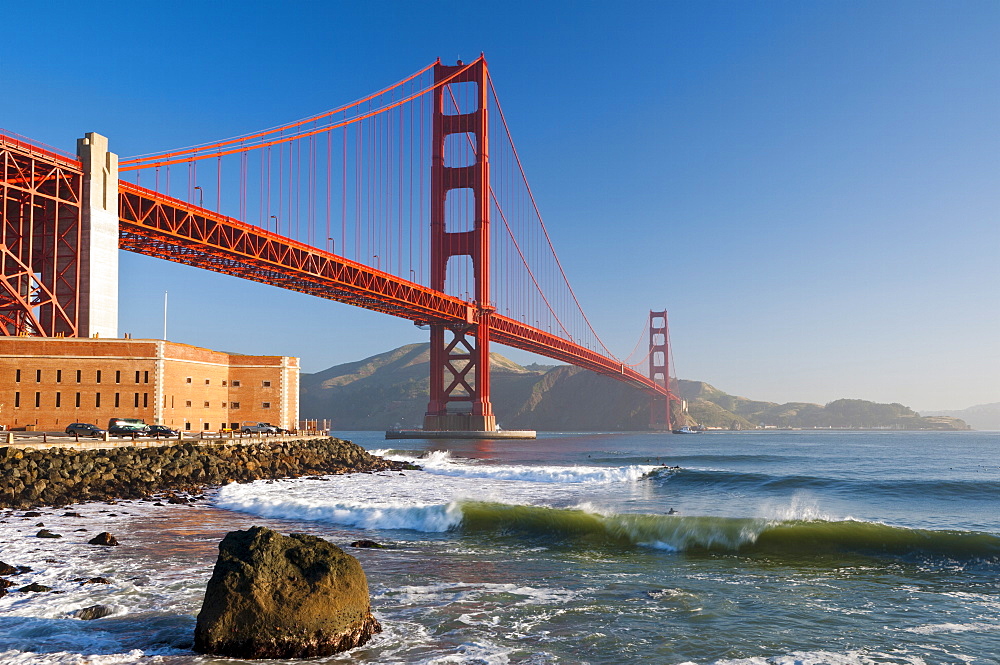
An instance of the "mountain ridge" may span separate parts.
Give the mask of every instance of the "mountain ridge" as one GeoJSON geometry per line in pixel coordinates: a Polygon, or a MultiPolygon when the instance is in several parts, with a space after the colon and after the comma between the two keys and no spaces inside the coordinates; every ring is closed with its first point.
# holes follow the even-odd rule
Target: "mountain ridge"
{"type": "MultiPolygon", "coordinates": [[[[542,431],[639,431],[648,429],[650,406],[649,394],[622,383],[570,365],[533,365],[525,368],[497,353],[491,353],[492,404],[504,429],[534,429],[542,431]]],[[[363,359],[300,375],[300,408],[303,418],[331,420],[336,430],[370,430],[420,427],[428,400],[429,344],[408,345],[363,359]]],[[[760,427],[814,428],[970,429],[962,420],[946,416],[922,416],[901,404],[879,404],[863,400],[839,399],[824,405],[801,402],[778,404],[728,394],[705,382],[679,379],[674,389],[686,403],[687,411],[674,404],[674,420],[677,425],[694,425],[730,429],[752,429],[760,427]]]]}
{"type": "Polygon", "coordinates": [[[1000,402],[977,404],[961,410],[949,410],[927,411],[922,414],[926,416],[942,416],[962,419],[973,428],[979,430],[1000,430],[1000,402]]]}

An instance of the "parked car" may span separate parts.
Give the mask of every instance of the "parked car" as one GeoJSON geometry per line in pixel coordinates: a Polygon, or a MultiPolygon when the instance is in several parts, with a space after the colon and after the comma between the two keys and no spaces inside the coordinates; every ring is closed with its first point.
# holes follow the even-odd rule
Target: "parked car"
{"type": "Polygon", "coordinates": [[[147,434],[149,430],[149,426],[141,419],[123,418],[110,418],[107,432],[112,436],[143,436],[147,434]]]}
{"type": "Polygon", "coordinates": [[[277,428],[268,423],[256,422],[257,423],[249,422],[244,422],[241,428],[241,432],[245,434],[252,433],[270,433],[272,434],[277,433],[277,428]]]}
{"type": "Polygon", "coordinates": [[[65,428],[65,433],[69,435],[98,437],[102,437],[106,432],[94,424],[88,423],[72,423],[65,428]]]}
{"type": "Polygon", "coordinates": [[[158,438],[162,437],[169,438],[178,437],[179,431],[168,427],[164,425],[149,425],[146,435],[158,438]]]}

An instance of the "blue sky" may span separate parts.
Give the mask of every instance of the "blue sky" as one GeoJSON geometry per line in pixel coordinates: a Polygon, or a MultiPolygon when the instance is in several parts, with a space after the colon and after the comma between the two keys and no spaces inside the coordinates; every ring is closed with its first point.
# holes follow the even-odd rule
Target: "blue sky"
{"type": "MultiPolygon", "coordinates": [[[[557,251],[590,318],[608,346],[623,356],[634,346],[650,308],[668,308],[678,374],[759,400],[825,402],[842,397],[901,402],[917,409],[960,408],[1000,398],[1000,2],[368,2],[181,2],[18,3],[5,9],[5,44],[0,53],[0,127],[66,150],[88,130],[108,135],[113,150],[127,156],[223,138],[311,115],[394,82],[434,60],[472,59],[484,51],[526,169],[557,251]]],[[[120,331],[137,337],[162,335],[162,292],[170,291],[169,337],[177,341],[238,352],[298,355],[309,372],[427,338],[406,321],[123,252],[120,331]]]]}

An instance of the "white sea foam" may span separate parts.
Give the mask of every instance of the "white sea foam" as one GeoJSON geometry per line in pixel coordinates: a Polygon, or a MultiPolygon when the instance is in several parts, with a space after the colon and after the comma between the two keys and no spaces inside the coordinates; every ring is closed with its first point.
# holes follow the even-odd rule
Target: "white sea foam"
{"type": "Polygon", "coordinates": [[[380,598],[390,599],[403,605],[421,605],[429,603],[437,604],[443,601],[449,603],[467,603],[501,595],[505,597],[505,605],[563,605],[591,590],[585,589],[572,590],[563,588],[534,587],[522,585],[495,583],[440,583],[427,585],[408,585],[385,590],[379,594],[380,598]]]}
{"type": "Polygon", "coordinates": [[[7,665],[82,665],[114,665],[128,663],[160,663],[165,661],[158,655],[148,656],[144,651],[136,649],[126,653],[114,654],[87,654],[62,651],[51,653],[41,653],[29,651],[20,651],[12,650],[0,652],[0,663],[7,665]]]}
{"type": "Polygon", "coordinates": [[[418,665],[444,665],[454,663],[465,665],[506,665],[511,662],[509,655],[514,652],[513,648],[499,646],[488,641],[462,643],[456,647],[454,654],[418,661],[418,665]]]}
{"type": "Polygon", "coordinates": [[[584,466],[499,465],[454,458],[449,451],[431,451],[418,458],[392,449],[369,450],[372,454],[396,461],[412,461],[422,467],[425,472],[441,476],[547,483],[568,484],[584,483],[607,484],[634,482],[660,467],[653,465],[633,465],[618,467],[584,466]]]}
{"type": "Polygon", "coordinates": [[[321,497],[306,498],[272,493],[261,493],[259,489],[248,485],[231,484],[221,489],[216,500],[217,507],[272,518],[309,520],[367,529],[408,529],[424,532],[443,532],[460,525],[462,518],[461,508],[455,501],[444,504],[424,504],[409,502],[381,502],[377,504],[345,501],[334,501],[321,497]]]}
{"type": "MultiPolygon", "coordinates": [[[[785,655],[765,657],[757,657],[733,659],[725,659],[714,661],[711,665],[927,665],[921,657],[902,653],[895,653],[891,654],[864,650],[853,650],[848,652],[833,652],[827,651],[805,652],[795,652],[785,655]]],[[[692,662],[687,662],[679,665],[699,665],[692,662]]]]}
{"type": "Polygon", "coordinates": [[[384,449],[369,449],[367,452],[371,455],[394,461],[415,461],[415,456],[400,450],[386,448],[384,449]]]}
{"type": "Polygon", "coordinates": [[[917,634],[928,635],[942,633],[985,632],[991,632],[1000,631],[1000,624],[996,623],[980,622],[972,622],[970,623],[950,623],[932,624],[908,628],[904,629],[905,631],[917,634]]]}
{"type": "Polygon", "coordinates": [[[825,512],[820,508],[818,499],[809,493],[800,491],[795,493],[791,498],[780,501],[776,500],[764,501],[757,506],[757,516],[761,518],[776,521],[809,521],[813,520],[826,521],[839,521],[846,519],[825,512]]]}
{"type": "Polygon", "coordinates": [[[419,464],[430,474],[465,478],[477,478],[498,480],[564,484],[590,483],[597,484],[610,484],[635,482],[657,467],[646,465],[633,465],[621,467],[575,466],[550,466],[467,464],[457,463],[448,456],[435,453],[431,458],[419,460],[419,464]]]}

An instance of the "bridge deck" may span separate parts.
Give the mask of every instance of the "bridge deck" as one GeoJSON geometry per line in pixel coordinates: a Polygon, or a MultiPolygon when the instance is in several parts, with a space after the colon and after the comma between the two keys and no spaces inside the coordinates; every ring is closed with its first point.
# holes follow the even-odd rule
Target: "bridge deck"
{"type": "MultiPolygon", "coordinates": [[[[120,181],[120,246],[124,249],[354,305],[408,319],[419,324],[439,323],[449,325],[478,323],[481,314],[474,304],[339,256],[124,181],[120,181]]],[[[650,393],[665,395],[665,388],[628,366],[569,340],[501,315],[489,314],[490,336],[496,342],[572,364],[618,380],[650,393]]]]}

